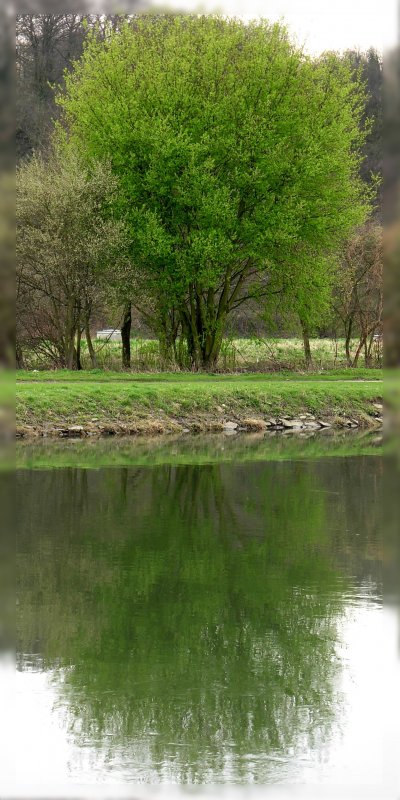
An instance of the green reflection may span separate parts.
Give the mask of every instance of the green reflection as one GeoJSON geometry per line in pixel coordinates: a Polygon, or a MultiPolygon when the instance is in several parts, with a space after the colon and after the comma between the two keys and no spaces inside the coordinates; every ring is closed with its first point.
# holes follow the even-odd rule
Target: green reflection
{"type": "MultiPolygon", "coordinates": [[[[43,668],[56,667],[66,680],[59,685],[60,699],[67,704],[70,729],[77,742],[94,747],[107,760],[120,753],[125,769],[144,780],[166,779],[187,782],[267,780],[276,770],[275,757],[285,760],[327,742],[341,703],[336,689],[337,661],[335,657],[337,628],[352,581],[345,577],[346,552],[355,545],[346,523],[350,500],[335,461],[319,462],[190,465],[99,470],[22,471],[17,475],[21,502],[19,510],[20,643],[21,667],[40,658],[43,668]]],[[[361,530],[377,492],[375,459],[348,459],[349,468],[364,499],[363,513],[352,520],[361,530]]],[[[376,517],[368,528],[371,542],[376,542],[376,517]]],[[[369,540],[364,525],[361,548],[369,540]]]]}
{"type": "Polygon", "coordinates": [[[78,440],[37,439],[17,442],[16,449],[17,469],[45,469],[66,467],[93,468],[116,466],[152,466],[164,464],[178,465],[235,463],[284,460],[309,459],[363,455],[381,455],[387,448],[388,442],[383,443],[380,433],[368,431],[354,433],[349,431],[334,432],[328,429],[317,434],[250,433],[228,436],[221,434],[175,436],[133,437],[85,438],[78,440]]]}

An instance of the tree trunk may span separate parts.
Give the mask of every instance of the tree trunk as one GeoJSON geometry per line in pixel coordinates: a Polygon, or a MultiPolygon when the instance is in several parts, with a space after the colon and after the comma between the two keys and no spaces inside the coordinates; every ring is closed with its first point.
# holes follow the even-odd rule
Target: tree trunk
{"type": "Polygon", "coordinates": [[[89,354],[91,362],[92,367],[97,369],[98,365],[96,354],[93,345],[91,337],[89,320],[90,319],[86,318],[85,323],[85,335],[89,354]]]}
{"type": "Polygon", "coordinates": [[[221,319],[210,329],[204,330],[201,324],[197,332],[197,337],[198,347],[193,349],[193,358],[195,369],[202,369],[208,371],[215,371],[218,360],[222,343],[224,326],[221,319]]]}
{"type": "Polygon", "coordinates": [[[181,336],[177,350],[178,365],[182,368],[187,368],[192,366],[193,356],[193,345],[190,326],[186,312],[183,308],[180,315],[181,319],[181,336]],[[186,344],[185,348],[184,342],[186,344]]]}
{"type": "Polygon", "coordinates": [[[355,355],[351,364],[352,367],[355,368],[357,367],[360,354],[363,346],[363,342],[361,342],[358,347],[356,351],[355,355]]]}
{"type": "Polygon", "coordinates": [[[76,354],[74,339],[74,332],[69,331],[67,334],[66,339],[65,358],[66,368],[73,371],[75,364],[75,352],[76,354]]]}
{"type": "Polygon", "coordinates": [[[364,343],[364,362],[366,368],[369,364],[369,358],[368,345],[367,338],[364,343]]]}
{"type": "Polygon", "coordinates": [[[173,308],[166,311],[164,310],[160,310],[158,324],[157,323],[160,358],[165,363],[163,364],[168,365],[174,362],[177,363],[177,354],[176,341],[178,333],[179,323],[176,319],[175,309],[173,308]]]}
{"type": "Polygon", "coordinates": [[[358,346],[353,360],[351,364],[352,367],[357,367],[358,362],[360,354],[365,345],[365,341],[366,342],[369,335],[373,335],[373,334],[377,327],[378,322],[374,322],[368,329],[362,332],[358,346]]]}
{"type": "Polygon", "coordinates": [[[374,336],[374,332],[370,335],[367,347],[367,365],[370,366],[373,362],[373,354],[374,336]]]}
{"type": "Polygon", "coordinates": [[[76,356],[75,344],[76,322],[74,311],[74,300],[73,296],[69,296],[67,306],[63,340],[64,342],[65,364],[67,369],[72,370],[74,369],[76,363],[75,354],[76,356]]]}
{"type": "Polygon", "coordinates": [[[207,335],[205,338],[205,345],[202,352],[202,364],[203,368],[209,371],[215,371],[218,361],[223,339],[223,334],[225,329],[226,317],[225,312],[218,319],[212,331],[208,331],[207,335]]]}
{"type": "Polygon", "coordinates": [[[206,294],[195,284],[189,285],[188,303],[180,308],[180,319],[182,335],[186,342],[189,366],[194,370],[200,370],[215,371],[221,348],[227,317],[230,310],[229,303],[233,299],[229,295],[229,275],[226,282],[228,288],[224,287],[219,299],[213,289],[209,289],[206,294]]]}
{"type": "Polygon", "coordinates": [[[24,369],[24,358],[22,348],[19,342],[16,342],[15,348],[16,364],[17,369],[24,369]]]}
{"type": "Polygon", "coordinates": [[[174,358],[174,343],[166,334],[162,333],[159,336],[159,348],[160,358],[164,366],[166,365],[170,365],[174,358]]]}
{"type": "Polygon", "coordinates": [[[125,305],[123,315],[123,319],[121,327],[122,351],[122,364],[124,369],[130,369],[131,365],[131,357],[130,340],[132,316],[131,313],[131,304],[130,302],[125,305]]]}
{"type": "Polygon", "coordinates": [[[302,332],[303,343],[304,349],[304,353],[306,365],[308,368],[312,363],[312,357],[310,344],[309,331],[307,324],[300,317],[300,321],[302,332]]]}
{"type": "Polygon", "coordinates": [[[81,342],[82,330],[80,324],[78,324],[77,333],[76,349],[74,351],[74,358],[75,364],[77,371],[82,370],[81,357],[81,342]]]}
{"type": "Polygon", "coordinates": [[[352,366],[352,358],[350,350],[351,337],[352,333],[353,324],[353,320],[351,317],[348,322],[345,341],[345,348],[346,358],[348,366],[352,366]]]}

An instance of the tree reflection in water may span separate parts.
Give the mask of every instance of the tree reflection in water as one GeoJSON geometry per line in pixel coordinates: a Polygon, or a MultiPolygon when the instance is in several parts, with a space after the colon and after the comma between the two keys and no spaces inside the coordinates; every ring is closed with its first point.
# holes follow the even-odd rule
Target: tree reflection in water
{"type": "MultiPolygon", "coordinates": [[[[188,782],[267,780],[277,763],[320,746],[329,739],[333,721],[340,716],[340,698],[336,689],[338,662],[335,656],[337,633],[348,585],[342,557],[348,543],[340,542],[340,557],[336,557],[337,533],[332,534],[332,510],[341,524],[347,511],[344,490],[330,496],[324,489],[333,483],[328,472],[313,464],[275,462],[239,465],[165,466],[150,468],[120,468],[91,471],[70,469],[17,474],[21,503],[19,515],[20,668],[24,668],[25,654],[39,658],[44,669],[53,668],[66,679],[57,683],[60,702],[65,704],[71,734],[77,742],[97,749],[101,759],[112,759],[116,752],[123,752],[125,767],[137,779],[188,782]]],[[[373,492],[367,478],[362,490],[366,505],[373,503],[373,492]]],[[[357,514],[353,523],[361,527],[364,521],[357,514]]]]}

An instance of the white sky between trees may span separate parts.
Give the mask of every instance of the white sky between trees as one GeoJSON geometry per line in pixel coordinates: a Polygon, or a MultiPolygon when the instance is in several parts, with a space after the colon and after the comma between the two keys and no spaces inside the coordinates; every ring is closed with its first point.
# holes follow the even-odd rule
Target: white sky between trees
{"type": "MultiPolygon", "coordinates": [[[[264,17],[272,21],[285,21],[293,38],[310,53],[315,54],[328,50],[367,49],[372,46],[382,53],[396,44],[398,39],[397,0],[201,0],[164,0],[162,10],[177,10],[202,13],[219,13],[251,19],[258,17],[264,17]]],[[[150,0],[151,8],[160,8],[160,3],[155,0],[150,0]]]]}

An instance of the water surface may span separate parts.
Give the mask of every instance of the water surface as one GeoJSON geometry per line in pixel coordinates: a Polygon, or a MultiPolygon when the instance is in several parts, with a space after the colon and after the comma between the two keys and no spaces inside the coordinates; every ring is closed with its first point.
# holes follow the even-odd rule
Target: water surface
{"type": "Polygon", "coordinates": [[[36,459],[35,468],[17,471],[18,513],[18,690],[22,718],[20,786],[49,784],[64,788],[75,784],[190,783],[382,784],[382,707],[379,690],[384,652],[385,615],[382,606],[382,459],[378,451],[367,455],[297,458],[220,459],[178,458],[179,451],[159,464],[141,463],[92,469],[45,465],[36,459]]]}

